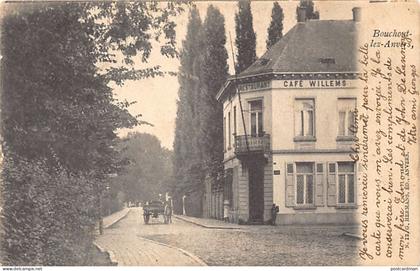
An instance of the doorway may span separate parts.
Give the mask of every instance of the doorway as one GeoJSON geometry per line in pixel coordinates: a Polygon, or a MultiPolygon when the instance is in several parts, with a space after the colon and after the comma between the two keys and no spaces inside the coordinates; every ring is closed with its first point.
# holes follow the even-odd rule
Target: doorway
{"type": "Polygon", "coordinates": [[[263,223],[264,207],[264,163],[257,161],[251,161],[248,166],[249,166],[248,170],[249,174],[249,218],[250,222],[259,223],[263,223]]]}

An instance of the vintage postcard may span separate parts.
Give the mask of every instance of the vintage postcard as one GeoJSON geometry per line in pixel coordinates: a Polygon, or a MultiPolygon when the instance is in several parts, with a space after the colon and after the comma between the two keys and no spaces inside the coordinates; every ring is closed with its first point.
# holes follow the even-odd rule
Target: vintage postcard
{"type": "Polygon", "coordinates": [[[401,270],[417,270],[420,263],[419,146],[420,4],[416,1],[332,1],[324,0],[266,1],[3,1],[0,7],[1,123],[0,232],[0,264],[4,271],[28,265],[33,269],[60,266],[113,266],[118,269],[130,266],[270,266],[281,268],[299,266],[385,266],[401,270]]]}

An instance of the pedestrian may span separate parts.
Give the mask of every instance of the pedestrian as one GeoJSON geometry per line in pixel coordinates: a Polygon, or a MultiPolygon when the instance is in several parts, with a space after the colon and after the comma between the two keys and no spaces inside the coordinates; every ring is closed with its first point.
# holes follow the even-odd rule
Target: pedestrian
{"type": "Polygon", "coordinates": [[[172,217],[171,219],[172,213],[172,208],[171,201],[167,201],[165,204],[164,211],[165,224],[169,224],[172,223],[172,217]]]}
{"type": "Polygon", "coordinates": [[[229,200],[224,200],[224,204],[223,208],[224,206],[223,213],[223,219],[225,222],[229,222],[229,200]]]}
{"type": "Polygon", "coordinates": [[[169,208],[168,213],[168,223],[172,223],[172,217],[171,219],[172,215],[172,206],[170,202],[168,205],[168,210],[169,208]]]}
{"type": "Polygon", "coordinates": [[[275,204],[273,204],[271,210],[271,221],[273,226],[277,225],[276,224],[276,220],[277,214],[279,211],[279,207],[275,204]]]}

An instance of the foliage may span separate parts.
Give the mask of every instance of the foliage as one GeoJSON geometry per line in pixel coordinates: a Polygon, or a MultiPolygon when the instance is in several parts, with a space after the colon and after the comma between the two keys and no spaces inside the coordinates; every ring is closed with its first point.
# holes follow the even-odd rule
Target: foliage
{"type": "MultiPolygon", "coordinates": [[[[199,141],[201,123],[200,120],[200,105],[202,82],[203,46],[203,27],[197,7],[193,6],[190,11],[186,37],[183,43],[180,60],[181,64],[178,75],[180,87],[178,93],[179,99],[177,103],[177,113],[174,146],[174,179],[177,180],[173,185],[172,189],[175,197],[175,211],[181,212],[182,208],[182,195],[188,195],[199,194],[203,193],[203,181],[204,177],[201,145],[199,141]]],[[[201,204],[195,204],[194,209],[188,214],[200,216],[201,212],[201,204]]]]}
{"type": "Polygon", "coordinates": [[[86,265],[84,257],[88,252],[92,238],[91,232],[94,225],[94,200],[90,195],[95,188],[94,178],[73,174],[61,167],[51,168],[45,161],[36,159],[28,160],[22,157],[10,158],[4,160],[3,178],[5,179],[5,189],[4,200],[5,204],[3,221],[5,232],[3,245],[8,247],[4,250],[3,261],[5,265],[71,265],[75,263],[86,265]],[[86,192],[81,194],[79,188],[82,184],[86,192]]]}
{"type": "Polygon", "coordinates": [[[142,133],[129,133],[127,137],[123,138],[117,147],[121,152],[122,157],[128,162],[128,166],[124,170],[120,172],[118,177],[115,178],[115,185],[120,184],[120,189],[125,195],[125,200],[133,202],[154,200],[158,199],[158,193],[163,195],[168,191],[172,176],[172,152],[167,149],[162,147],[158,138],[153,135],[142,133]]]}
{"type": "Polygon", "coordinates": [[[166,5],[152,2],[94,2],[48,3],[16,4],[3,19],[1,36],[2,40],[2,124],[3,148],[5,163],[3,170],[5,229],[2,245],[5,255],[1,261],[11,265],[63,265],[84,264],[83,247],[90,240],[91,224],[98,216],[98,201],[108,184],[107,175],[121,170],[121,162],[116,149],[116,128],[137,126],[141,121],[130,115],[127,110],[128,104],[115,101],[108,83],[112,81],[120,85],[126,80],[159,75],[163,72],[157,67],[135,70],[132,65],[136,57],[146,63],[152,49],[151,40],[163,37],[164,45],[160,48],[162,55],[176,56],[174,24],[172,20],[181,10],[178,4],[171,2],[166,5]],[[54,232],[44,233],[48,228],[54,232]],[[118,63],[122,57],[123,63],[118,63]]]}
{"type": "Polygon", "coordinates": [[[268,36],[266,42],[267,51],[269,49],[282,38],[283,34],[283,23],[284,15],[283,10],[277,1],[273,5],[270,25],[267,32],[268,32],[268,36]]]}
{"type": "Polygon", "coordinates": [[[248,0],[242,0],[238,2],[238,13],[235,14],[236,33],[236,37],[235,42],[237,49],[237,54],[236,58],[237,62],[235,69],[237,74],[243,71],[251,65],[256,59],[256,35],[253,28],[253,19],[251,11],[251,2],[248,0]]]}
{"type": "Polygon", "coordinates": [[[204,167],[208,176],[214,179],[219,179],[223,171],[223,111],[222,104],[216,100],[216,95],[226,80],[228,75],[227,52],[225,47],[226,39],[224,23],[224,18],[218,9],[210,5],[207,11],[207,16],[204,22],[204,35],[205,49],[203,69],[203,85],[200,109],[200,118],[202,125],[200,132],[200,143],[204,159],[204,167]]]}
{"type": "Polygon", "coordinates": [[[202,197],[204,193],[204,177],[209,176],[214,180],[218,180],[223,172],[223,137],[222,120],[223,116],[222,105],[216,101],[216,94],[227,78],[228,73],[225,29],[224,24],[224,18],[218,9],[211,5],[207,8],[207,17],[202,25],[197,9],[193,7],[190,12],[187,34],[181,54],[181,65],[178,77],[180,84],[175,136],[174,147],[174,178],[177,186],[173,188],[175,195],[175,210],[179,212],[182,210],[182,197],[186,195],[190,205],[186,207],[189,215],[202,216],[202,197]]]}
{"type": "Polygon", "coordinates": [[[315,11],[314,4],[312,0],[300,0],[300,2],[296,9],[296,14],[298,14],[298,9],[301,8],[305,8],[306,10],[306,19],[319,19],[320,17],[319,11],[315,11]]]}

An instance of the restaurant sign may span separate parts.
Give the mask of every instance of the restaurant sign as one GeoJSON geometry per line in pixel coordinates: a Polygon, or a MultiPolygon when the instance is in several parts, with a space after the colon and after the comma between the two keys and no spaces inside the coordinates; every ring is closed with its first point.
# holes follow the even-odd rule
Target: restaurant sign
{"type": "Polygon", "coordinates": [[[259,90],[263,89],[267,89],[271,88],[271,81],[260,81],[258,82],[254,82],[250,83],[240,84],[238,87],[239,91],[243,92],[248,91],[259,90]]]}

